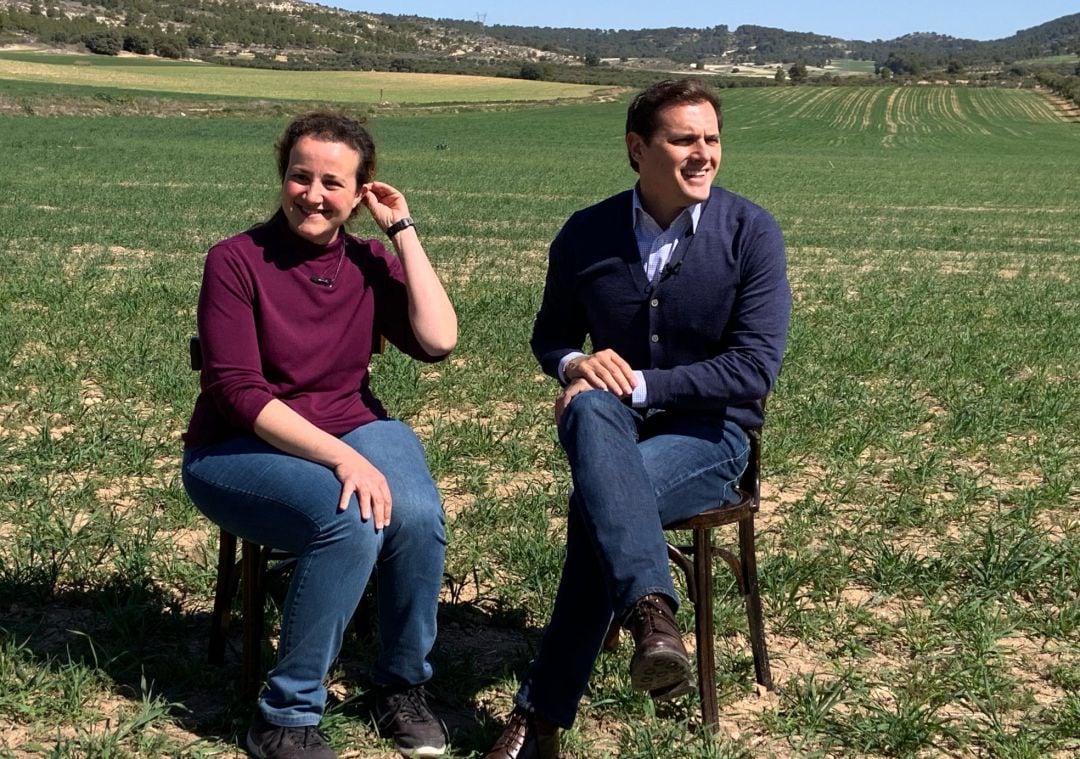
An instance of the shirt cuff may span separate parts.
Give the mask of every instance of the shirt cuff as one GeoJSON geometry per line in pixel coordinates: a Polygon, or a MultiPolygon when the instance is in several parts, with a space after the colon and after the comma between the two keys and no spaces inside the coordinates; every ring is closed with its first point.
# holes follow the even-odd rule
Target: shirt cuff
{"type": "Polygon", "coordinates": [[[647,388],[645,378],[641,370],[635,370],[633,373],[636,383],[631,396],[631,404],[633,408],[642,408],[646,406],[647,400],[647,388]]]}
{"type": "Polygon", "coordinates": [[[587,355],[579,351],[572,351],[561,358],[558,365],[558,378],[564,385],[568,383],[564,370],[567,363],[576,358],[587,355]]]}

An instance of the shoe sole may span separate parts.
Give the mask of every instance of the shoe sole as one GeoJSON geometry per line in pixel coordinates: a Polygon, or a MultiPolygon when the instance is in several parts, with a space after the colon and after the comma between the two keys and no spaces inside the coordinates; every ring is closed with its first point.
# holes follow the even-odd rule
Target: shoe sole
{"type": "Polygon", "coordinates": [[[443,756],[446,751],[446,747],[422,746],[408,749],[400,747],[396,748],[402,755],[414,759],[422,759],[425,757],[434,757],[443,756]]]}
{"type": "Polygon", "coordinates": [[[652,691],[663,690],[688,679],[690,675],[690,665],[688,659],[673,651],[654,651],[646,658],[635,659],[631,661],[630,671],[632,687],[639,691],[652,691]]]}
{"type": "Polygon", "coordinates": [[[694,691],[696,686],[688,679],[684,679],[674,685],[663,688],[651,690],[649,694],[654,702],[661,702],[673,700],[694,691]]]}

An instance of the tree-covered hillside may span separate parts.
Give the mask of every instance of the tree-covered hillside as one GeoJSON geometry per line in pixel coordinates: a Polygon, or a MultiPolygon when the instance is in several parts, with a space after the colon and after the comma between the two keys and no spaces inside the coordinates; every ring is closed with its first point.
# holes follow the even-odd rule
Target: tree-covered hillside
{"type": "Polygon", "coordinates": [[[1027,29],[1019,31],[1011,37],[989,41],[980,41],[956,38],[932,33],[912,33],[890,41],[850,42],[849,49],[852,57],[883,62],[891,56],[918,61],[923,68],[943,68],[952,60],[964,65],[1010,64],[1018,61],[1080,52],[1080,12],[1027,29]]]}
{"type": "Polygon", "coordinates": [[[757,60],[763,62],[804,60],[808,62],[823,62],[842,53],[845,44],[837,38],[759,26],[744,25],[731,32],[726,24],[703,29],[683,27],[636,30],[557,28],[495,25],[485,26],[477,22],[444,20],[443,23],[471,34],[485,33],[499,40],[585,59],[599,58],[605,59],[654,58],[687,63],[703,60],[724,60],[735,63],[757,60]]]}
{"type": "Polygon", "coordinates": [[[353,12],[288,0],[0,0],[0,44],[31,41],[59,45],[84,45],[95,53],[115,54],[122,50],[172,57],[194,57],[232,64],[295,68],[381,69],[473,73],[631,84],[634,76],[624,65],[666,70],[673,66],[702,69],[708,65],[769,64],[824,66],[827,62],[847,58],[870,60],[896,74],[919,75],[928,70],[1009,64],[1016,60],[1080,52],[1080,13],[1021,31],[1007,39],[983,42],[920,32],[889,41],[863,42],[747,24],[730,31],[726,24],[704,29],[677,27],[639,30],[583,29],[487,25],[477,22],[353,12]]]}

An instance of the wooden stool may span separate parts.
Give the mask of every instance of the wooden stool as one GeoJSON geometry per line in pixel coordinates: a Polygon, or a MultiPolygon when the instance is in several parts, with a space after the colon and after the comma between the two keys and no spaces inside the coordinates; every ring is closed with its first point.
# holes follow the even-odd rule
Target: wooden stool
{"type": "Polygon", "coordinates": [[[276,561],[275,570],[292,562],[293,555],[248,541],[242,541],[240,562],[236,561],[237,536],[220,529],[219,542],[218,569],[208,649],[208,658],[211,664],[220,665],[224,663],[225,644],[231,619],[232,604],[238,590],[242,590],[241,611],[242,615],[241,672],[240,687],[242,696],[247,700],[257,697],[262,681],[263,669],[261,657],[268,567],[271,561],[276,561]]]}
{"type": "MultiPolygon", "coordinates": [[[[738,587],[745,600],[756,681],[770,690],[774,690],[765,639],[756,563],[754,516],[760,506],[760,429],[748,430],[750,448],[747,466],[739,482],[738,491],[740,498],[737,502],[710,509],[686,520],[666,526],[665,531],[688,530],[692,532],[692,544],[678,546],[668,543],[668,557],[684,571],[688,593],[694,607],[697,671],[703,723],[714,731],[718,723],[718,712],[715,677],[713,597],[713,560],[718,556],[725,561],[735,576],[738,587]],[[735,523],[739,527],[739,555],[713,545],[713,528],[735,523]]],[[[617,645],[620,628],[618,622],[612,622],[604,647],[612,651],[617,645]]]]}

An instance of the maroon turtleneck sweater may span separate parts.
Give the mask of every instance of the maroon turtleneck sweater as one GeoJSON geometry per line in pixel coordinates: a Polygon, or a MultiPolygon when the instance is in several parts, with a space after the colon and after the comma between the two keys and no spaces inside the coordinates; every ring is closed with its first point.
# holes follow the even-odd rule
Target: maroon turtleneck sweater
{"type": "Polygon", "coordinates": [[[338,436],[387,414],[369,387],[368,365],[378,334],[412,357],[429,362],[443,358],[428,355],[418,343],[409,325],[407,296],[400,261],[375,240],[361,240],[341,231],[332,244],[317,246],[292,233],[281,211],[267,222],[212,246],[206,259],[198,307],[198,329],[202,353],[201,389],[183,442],[190,449],[253,432],[254,420],[271,399],[277,398],[324,431],[338,436]],[[312,282],[312,276],[334,281],[331,287],[312,282]]]}

